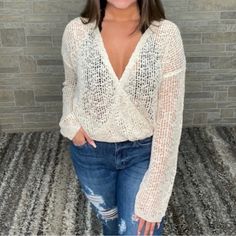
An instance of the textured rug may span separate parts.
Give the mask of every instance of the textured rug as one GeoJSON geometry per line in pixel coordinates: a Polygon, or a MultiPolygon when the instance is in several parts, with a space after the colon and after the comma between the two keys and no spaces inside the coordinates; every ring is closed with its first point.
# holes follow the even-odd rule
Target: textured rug
{"type": "MultiPolygon", "coordinates": [[[[58,131],[22,133],[0,133],[0,235],[102,235],[102,228],[81,190],[79,183],[76,179],[69,153],[68,140],[62,137],[58,131]]],[[[164,230],[164,235],[236,235],[236,127],[215,127],[197,128],[184,128],[182,132],[177,171],[173,192],[167,209],[164,230]]]]}

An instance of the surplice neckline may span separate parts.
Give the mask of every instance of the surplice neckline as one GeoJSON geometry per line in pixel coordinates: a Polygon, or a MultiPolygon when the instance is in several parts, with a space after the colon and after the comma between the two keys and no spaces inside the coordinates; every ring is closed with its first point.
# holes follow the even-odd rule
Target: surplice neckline
{"type": "Polygon", "coordinates": [[[96,30],[96,34],[98,41],[98,45],[101,53],[103,57],[103,60],[108,68],[109,72],[111,73],[111,77],[114,79],[115,83],[119,83],[120,84],[124,82],[128,76],[131,68],[138,56],[145,42],[148,37],[149,33],[152,32],[151,27],[151,23],[149,26],[141,36],[136,45],[130,57],[120,78],[117,76],[109,58],[109,56],[104,43],[99,27],[96,27],[95,32],[96,30]]]}

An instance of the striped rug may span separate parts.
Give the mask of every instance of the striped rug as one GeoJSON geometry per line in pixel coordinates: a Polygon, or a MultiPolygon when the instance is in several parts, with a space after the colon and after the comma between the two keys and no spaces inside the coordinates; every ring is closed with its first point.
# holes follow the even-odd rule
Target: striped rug
{"type": "MultiPolygon", "coordinates": [[[[77,182],[70,158],[68,147],[69,142],[56,131],[21,133],[0,133],[0,235],[102,235],[102,229],[100,224],[80,188],[79,182],[77,182]]],[[[166,219],[164,229],[164,235],[236,235],[236,127],[211,127],[203,128],[195,127],[193,128],[184,128],[182,132],[177,173],[173,191],[166,214],[166,219]]]]}

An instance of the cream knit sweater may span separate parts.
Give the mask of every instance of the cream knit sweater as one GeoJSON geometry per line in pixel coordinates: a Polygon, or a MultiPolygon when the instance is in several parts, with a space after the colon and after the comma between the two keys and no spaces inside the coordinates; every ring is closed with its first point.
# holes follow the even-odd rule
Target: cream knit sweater
{"type": "Polygon", "coordinates": [[[94,29],[95,22],[84,25],[81,20],[82,16],[71,20],[66,26],[62,38],[61,54],[63,58],[65,77],[62,90],[63,94],[63,113],[59,124],[61,134],[71,140],[79,129],[81,125],[91,138],[98,141],[115,142],[142,139],[153,135],[151,154],[149,167],[145,174],[138,191],[135,202],[135,213],[146,221],[155,222],[160,222],[166,211],[173,187],[177,166],[178,149],[181,135],[183,116],[185,85],[186,60],[180,31],[176,24],[170,20],[154,21],[141,37],[120,79],[116,76],[103,43],[99,28],[94,29]]]}

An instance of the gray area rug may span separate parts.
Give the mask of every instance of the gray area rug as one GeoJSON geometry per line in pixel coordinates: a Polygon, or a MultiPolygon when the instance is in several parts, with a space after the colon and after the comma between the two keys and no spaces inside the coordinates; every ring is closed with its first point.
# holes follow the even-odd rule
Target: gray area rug
{"type": "MultiPolygon", "coordinates": [[[[81,190],[76,178],[70,158],[67,139],[63,138],[58,131],[0,134],[0,229],[1,235],[102,235],[102,228],[81,190]]],[[[173,191],[166,214],[166,219],[164,229],[164,235],[236,235],[236,127],[215,127],[199,128],[183,128],[179,151],[178,168],[173,191]]]]}

